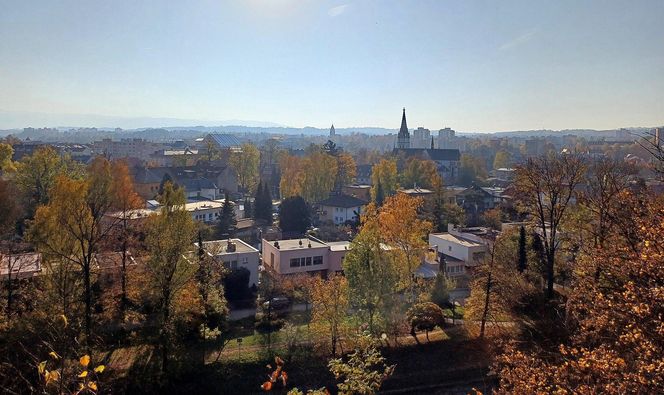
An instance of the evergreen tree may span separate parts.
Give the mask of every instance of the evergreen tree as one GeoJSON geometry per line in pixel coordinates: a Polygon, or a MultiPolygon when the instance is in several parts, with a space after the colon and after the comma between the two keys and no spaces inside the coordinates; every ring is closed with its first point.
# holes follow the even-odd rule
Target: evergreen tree
{"type": "Polygon", "coordinates": [[[520,227],[519,237],[518,248],[518,254],[519,252],[518,269],[521,274],[527,267],[527,261],[526,238],[526,232],[524,226],[520,227]]]}
{"type": "Polygon", "coordinates": [[[376,191],[375,202],[377,206],[382,206],[383,203],[385,198],[383,189],[382,185],[379,181],[376,188],[376,191]]]}
{"type": "Polygon", "coordinates": [[[268,183],[264,183],[264,187],[262,204],[264,205],[262,210],[264,215],[263,219],[272,225],[272,199],[268,183]]]}
{"type": "Polygon", "coordinates": [[[233,204],[230,200],[229,192],[226,192],[224,204],[222,208],[222,211],[217,228],[219,237],[232,237],[235,233],[237,222],[234,209],[233,204]]]}
{"type": "Polygon", "coordinates": [[[282,231],[292,233],[304,234],[307,228],[311,225],[309,208],[303,198],[299,196],[296,196],[287,198],[282,201],[279,213],[279,225],[282,231]]]}
{"type": "Polygon", "coordinates": [[[244,206],[244,216],[245,218],[249,218],[252,217],[252,207],[251,202],[249,197],[245,197],[244,206]]]}
{"type": "Polygon", "coordinates": [[[177,187],[177,185],[173,183],[173,181],[169,173],[164,173],[164,174],[160,183],[158,193],[159,195],[163,195],[164,191],[164,187],[166,183],[171,182],[176,189],[177,187]]]}
{"type": "Polygon", "coordinates": [[[261,219],[265,216],[264,212],[263,193],[263,182],[261,181],[256,188],[256,192],[254,198],[254,208],[253,217],[257,219],[261,219]]]}

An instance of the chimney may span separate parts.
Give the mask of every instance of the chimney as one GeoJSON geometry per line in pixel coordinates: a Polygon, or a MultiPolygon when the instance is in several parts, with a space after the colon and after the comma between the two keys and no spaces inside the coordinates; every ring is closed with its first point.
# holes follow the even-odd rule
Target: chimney
{"type": "Polygon", "coordinates": [[[229,238],[227,242],[227,247],[226,251],[229,252],[236,252],[236,244],[229,238]]]}

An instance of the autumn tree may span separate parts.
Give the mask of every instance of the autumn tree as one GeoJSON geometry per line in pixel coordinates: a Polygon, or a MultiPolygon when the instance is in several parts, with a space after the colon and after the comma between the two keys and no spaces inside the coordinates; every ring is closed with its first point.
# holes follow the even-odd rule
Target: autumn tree
{"type": "Polygon", "coordinates": [[[14,162],[12,160],[13,152],[13,148],[10,144],[4,143],[0,143],[0,174],[8,172],[12,172],[16,170],[14,162]]]}
{"type": "Polygon", "coordinates": [[[405,194],[399,193],[389,198],[381,208],[378,215],[379,228],[386,244],[393,248],[398,260],[402,263],[407,274],[407,281],[414,299],[414,274],[428,246],[426,239],[432,227],[430,222],[420,219],[419,211],[423,204],[423,199],[410,197],[405,194]]]}
{"type": "Polygon", "coordinates": [[[248,193],[252,193],[255,189],[258,183],[259,177],[259,171],[260,153],[258,149],[254,144],[248,143],[244,143],[241,147],[241,151],[232,153],[229,160],[230,165],[234,170],[237,173],[238,183],[242,191],[248,193]]]}
{"type": "Polygon", "coordinates": [[[102,157],[97,157],[89,167],[86,179],[76,180],[60,175],[50,192],[48,205],[38,207],[34,222],[30,229],[30,238],[42,252],[62,260],[72,262],[81,268],[84,282],[85,323],[86,345],[90,347],[92,324],[92,299],[91,278],[92,262],[100,243],[108,234],[113,225],[113,221],[104,221],[104,216],[113,204],[111,190],[112,180],[110,163],[102,157]]]}
{"type": "Polygon", "coordinates": [[[334,184],[334,190],[340,190],[344,185],[348,185],[352,183],[356,175],[356,165],[354,160],[352,156],[348,153],[342,152],[335,156],[337,168],[337,172],[334,184]]]}
{"type": "Polygon", "coordinates": [[[398,188],[398,177],[396,160],[382,159],[379,163],[375,164],[372,168],[371,178],[372,182],[371,195],[373,200],[376,201],[377,193],[377,188],[380,184],[383,196],[387,197],[393,195],[398,188]]]}
{"type": "Polygon", "coordinates": [[[568,310],[570,337],[553,350],[535,345],[525,348],[514,344],[507,348],[499,359],[500,393],[532,393],[589,394],[660,393],[664,385],[664,335],[661,318],[664,314],[664,301],[661,286],[664,282],[664,263],[661,258],[664,247],[664,217],[661,202],[647,202],[645,209],[635,206],[627,208],[636,222],[635,231],[639,240],[635,250],[630,241],[623,237],[615,238],[603,248],[594,249],[579,259],[577,266],[577,280],[569,295],[568,310]],[[595,274],[598,266],[604,267],[601,281],[597,281],[595,274]]]}
{"type": "Polygon", "coordinates": [[[279,161],[279,165],[282,176],[279,184],[281,196],[281,198],[286,198],[299,195],[302,196],[302,185],[304,181],[304,161],[300,158],[289,154],[284,151],[280,156],[279,161]]]}
{"type": "Polygon", "coordinates": [[[576,188],[583,179],[585,169],[585,165],[579,157],[571,154],[552,154],[536,158],[531,158],[523,165],[517,166],[515,183],[518,201],[532,215],[537,229],[541,233],[544,253],[546,258],[546,268],[547,284],[546,295],[550,300],[553,296],[553,291],[556,253],[559,247],[559,235],[560,227],[571,201],[576,196],[576,188]]]}
{"type": "Polygon", "coordinates": [[[33,219],[37,206],[49,203],[49,191],[55,184],[58,176],[65,175],[75,178],[81,178],[84,172],[81,166],[72,161],[69,157],[61,156],[53,147],[48,146],[38,148],[32,155],[24,157],[21,161],[16,164],[17,170],[15,177],[16,184],[24,196],[25,202],[26,216],[33,219]]]}
{"type": "MultiPolygon", "coordinates": [[[[308,203],[315,203],[325,199],[333,189],[338,170],[335,158],[328,154],[320,151],[316,151],[305,157],[302,170],[304,174],[302,179],[301,190],[301,195],[308,203]]],[[[290,175],[284,172],[288,177],[290,175]]]]}
{"type": "Polygon", "coordinates": [[[159,215],[150,217],[147,227],[146,245],[150,256],[147,266],[149,277],[156,296],[160,327],[159,342],[161,350],[162,371],[168,371],[169,355],[174,332],[173,311],[175,301],[190,282],[195,272],[195,267],[185,260],[184,255],[189,249],[194,238],[195,226],[190,214],[184,209],[185,201],[184,191],[180,188],[175,189],[171,183],[167,182],[164,187],[164,192],[159,198],[162,205],[159,215]]]}
{"type": "Polygon", "coordinates": [[[336,356],[338,347],[344,330],[348,307],[348,284],[346,278],[340,275],[333,274],[326,280],[319,278],[317,283],[313,290],[313,294],[312,329],[328,339],[332,356],[336,356]]]}
{"type": "Polygon", "coordinates": [[[493,165],[493,169],[508,168],[512,167],[511,166],[511,162],[512,160],[511,155],[508,151],[504,150],[499,150],[496,154],[494,158],[493,165]]]}
{"type": "Polygon", "coordinates": [[[416,331],[424,331],[428,342],[429,340],[428,333],[434,330],[436,326],[442,327],[444,324],[444,316],[443,311],[437,304],[430,302],[424,302],[413,305],[407,312],[407,318],[410,325],[410,330],[411,336],[413,336],[419,345],[419,339],[417,338],[416,331]]]}
{"type": "Polygon", "coordinates": [[[525,227],[522,225],[519,229],[518,255],[518,270],[521,274],[525,271],[528,266],[527,247],[527,240],[525,227]]]}
{"type": "Polygon", "coordinates": [[[403,269],[399,267],[396,260],[389,250],[383,248],[383,240],[378,220],[378,212],[375,204],[370,204],[362,218],[362,222],[359,234],[352,242],[349,251],[343,261],[344,274],[348,280],[349,288],[349,300],[351,305],[368,324],[371,335],[379,335],[380,329],[386,325],[385,314],[393,310],[400,310],[401,304],[398,295],[403,288],[403,269]]]}
{"type": "Polygon", "coordinates": [[[439,176],[436,164],[430,160],[422,160],[414,157],[408,159],[400,176],[399,185],[409,188],[417,187],[431,189],[437,184],[439,176]]]}
{"type": "Polygon", "coordinates": [[[110,191],[113,197],[111,209],[116,210],[120,217],[118,224],[118,238],[121,250],[121,293],[120,310],[123,315],[128,305],[127,288],[127,262],[129,249],[132,239],[132,223],[131,219],[132,211],[142,207],[144,203],[142,198],[135,192],[132,178],[127,165],[125,161],[114,161],[111,165],[112,182],[110,187],[110,191]]]}
{"type": "Polygon", "coordinates": [[[458,179],[458,183],[463,186],[469,186],[475,183],[481,183],[487,178],[488,174],[485,163],[482,159],[470,154],[462,153],[460,159],[460,165],[458,179]]]}

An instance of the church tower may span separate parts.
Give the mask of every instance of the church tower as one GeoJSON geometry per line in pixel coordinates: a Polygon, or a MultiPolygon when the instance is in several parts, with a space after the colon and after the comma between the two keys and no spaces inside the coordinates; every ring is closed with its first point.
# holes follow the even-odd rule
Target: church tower
{"type": "Polygon", "coordinates": [[[331,138],[335,137],[336,133],[333,123],[332,125],[329,132],[329,137],[331,138]]]}
{"type": "Polygon", "coordinates": [[[404,107],[402,118],[400,130],[399,129],[397,140],[397,149],[405,149],[410,148],[410,136],[407,125],[406,120],[405,109],[404,107]]]}

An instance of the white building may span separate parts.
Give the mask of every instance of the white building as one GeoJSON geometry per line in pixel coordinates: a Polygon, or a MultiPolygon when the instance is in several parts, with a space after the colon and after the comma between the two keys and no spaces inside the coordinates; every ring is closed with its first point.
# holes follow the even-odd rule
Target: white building
{"type": "Polygon", "coordinates": [[[358,215],[362,214],[363,211],[368,202],[359,198],[348,195],[343,194],[339,195],[333,195],[319,203],[321,210],[321,219],[332,221],[336,226],[348,222],[353,222],[358,220],[358,215]]]}
{"type": "Polygon", "coordinates": [[[223,264],[227,269],[234,270],[244,268],[248,270],[250,274],[249,281],[249,287],[258,286],[258,271],[260,259],[260,255],[258,250],[243,241],[239,239],[230,239],[227,240],[203,241],[203,248],[208,255],[213,257],[218,262],[223,264]]]}
{"type": "Polygon", "coordinates": [[[431,233],[429,236],[429,245],[437,251],[441,265],[441,271],[452,277],[467,276],[471,268],[482,262],[487,253],[487,243],[482,237],[468,231],[450,226],[449,232],[437,233],[431,233]]]}

